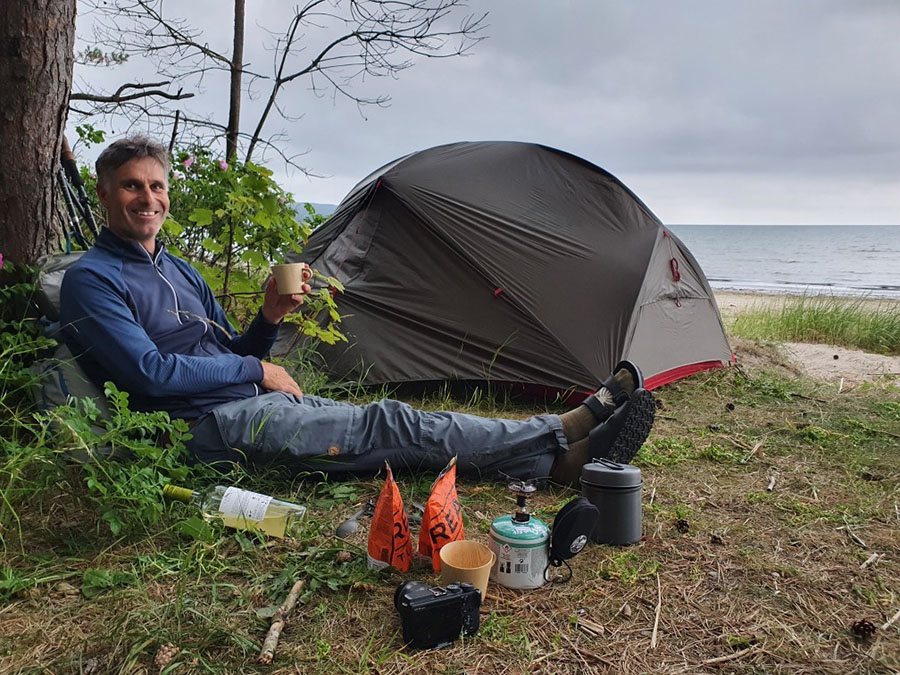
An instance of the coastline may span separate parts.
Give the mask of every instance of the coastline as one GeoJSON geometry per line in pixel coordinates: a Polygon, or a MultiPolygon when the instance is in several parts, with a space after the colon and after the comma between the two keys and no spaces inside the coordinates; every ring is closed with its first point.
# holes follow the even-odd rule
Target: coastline
{"type": "MultiPolygon", "coordinates": [[[[797,342],[775,342],[777,350],[796,371],[825,382],[833,384],[839,392],[847,390],[864,381],[871,381],[900,376],[900,356],[886,356],[828,344],[797,342]]],[[[776,294],[714,290],[714,295],[724,322],[729,341],[736,355],[738,364],[749,366],[752,371],[758,365],[765,368],[765,363],[757,363],[752,343],[732,335],[728,331],[729,323],[739,314],[756,309],[778,307],[795,295],[787,293],[776,294]]],[[[891,298],[846,298],[870,305],[895,308],[900,307],[900,300],[891,298]]]]}

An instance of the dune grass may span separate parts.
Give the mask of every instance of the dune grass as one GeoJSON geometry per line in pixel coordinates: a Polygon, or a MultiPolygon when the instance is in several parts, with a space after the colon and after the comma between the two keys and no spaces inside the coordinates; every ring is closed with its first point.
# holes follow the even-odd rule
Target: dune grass
{"type": "Polygon", "coordinates": [[[736,316],[729,327],[732,334],[752,339],[772,341],[799,341],[838,345],[886,355],[900,355],[900,303],[882,302],[866,298],[842,298],[831,296],[817,296],[803,295],[786,297],[780,305],[753,308],[736,316]]]}

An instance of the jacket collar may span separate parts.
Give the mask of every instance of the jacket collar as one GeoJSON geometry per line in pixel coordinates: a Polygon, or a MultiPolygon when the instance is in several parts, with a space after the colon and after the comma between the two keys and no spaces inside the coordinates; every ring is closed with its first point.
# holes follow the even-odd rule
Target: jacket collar
{"type": "Polygon", "coordinates": [[[157,263],[166,251],[164,244],[157,239],[155,254],[151,257],[147,250],[137,242],[125,239],[112,232],[108,226],[104,226],[96,240],[94,246],[111,253],[123,259],[135,262],[152,263],[157,263]]]}

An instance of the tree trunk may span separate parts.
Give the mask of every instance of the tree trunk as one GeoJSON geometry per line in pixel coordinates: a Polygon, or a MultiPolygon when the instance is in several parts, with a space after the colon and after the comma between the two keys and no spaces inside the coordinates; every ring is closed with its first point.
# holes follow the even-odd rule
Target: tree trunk
{"type": "Polygon", "coordinates": [[[73,73],[76,0],[3,0],[0,4],[0,158],[0,253],[17,263],[31,263],[58,246],[58,227],[54,215],[58,206],[56,177],[73,73]]]}
{"type": "Polygon", "coordinates": [[[230,68],[230,93],[229,116],[226,134],[226,160],[230,162],[235,158],[237,151],[237,143],[240,121],[241,87],[243,60],[244,34],[245,0],[234,0],[234,30],[233,51],[230,68]]]}

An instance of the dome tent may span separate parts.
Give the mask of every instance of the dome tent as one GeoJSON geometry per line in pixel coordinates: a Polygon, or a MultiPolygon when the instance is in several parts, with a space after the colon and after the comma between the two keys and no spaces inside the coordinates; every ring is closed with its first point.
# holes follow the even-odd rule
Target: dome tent
{"type": "MultiPolygon", "coordinates": [[[[733,360],[716,303],[704,274],[688,250],[631,191],[612,175],[581,158],[541,145],[516,142],[461,142],[412,153],[370,174],[349,193],[326,223],[313,232],[300,259],[340,281],[346,289],[336,297],[349,343],[319,347],[327,368],[336,378],[350,378],[365,385],[448,380],[500,381],[564,390],[592,391],[621,358],[639,364],[651,389],[696,371],[721,366],[733,360]]],[[[283,354],[295,344],[291,326],[284,327],[275,351],[283,354]]]]}

